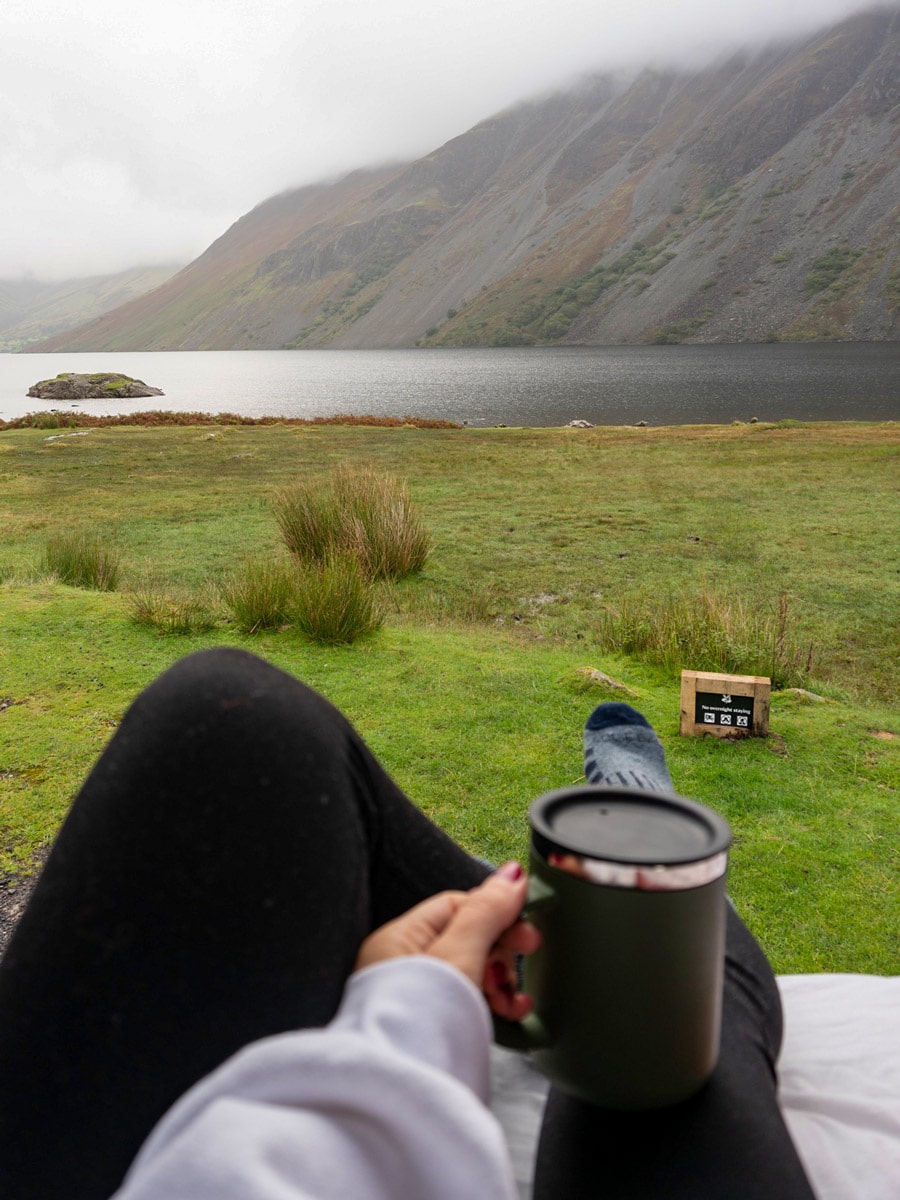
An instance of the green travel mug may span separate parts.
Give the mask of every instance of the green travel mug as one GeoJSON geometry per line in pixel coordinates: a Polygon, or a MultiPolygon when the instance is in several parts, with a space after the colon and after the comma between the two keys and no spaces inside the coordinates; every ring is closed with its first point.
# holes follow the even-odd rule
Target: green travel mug
{"type": "Polygon", "coordinates": [[[546,793],[531,805],[530,883],[524,915],[542,932],[542,944],[524,963],[524,990],[533,998],[534,1010],[522,1023],[494,1022],[500,1043],[530,1050],[538,1067],[560,1088],[598,1106],[624,1110],[653,1109],[676,1103],[696,1093],[710,1077],[718,1057],[723,979],[727,853],[732,836],[728,824],[711,809],[671,793],[581,786],[546,793]]]}

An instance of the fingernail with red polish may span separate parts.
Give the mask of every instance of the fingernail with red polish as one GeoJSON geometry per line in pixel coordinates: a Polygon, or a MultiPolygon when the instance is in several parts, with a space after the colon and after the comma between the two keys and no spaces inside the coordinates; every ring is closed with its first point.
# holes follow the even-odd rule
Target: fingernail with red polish
{"type": "Polygon", "coordinates": [[[496,962],[491,963],[491,970],[495,984],[499,991],[509,997],[515,996],[515,989],[509,978],[507,969],[502,963],[496,962]]]}
{"type": "Polygon", "coordinates": [[[495,984],[499,989],[503,989],[507,983],[508,979],[507,970],[503,964],[498,962],[492,962],[490,966],[491,973],[495,984]]]}
{"type": "Polygon", "coordinates": [[[510,861],[499,868],[496,872],[498,876],[511,881],[515,881],[521,878],[523,874],[523,868],[517,861],[510,861]]]}

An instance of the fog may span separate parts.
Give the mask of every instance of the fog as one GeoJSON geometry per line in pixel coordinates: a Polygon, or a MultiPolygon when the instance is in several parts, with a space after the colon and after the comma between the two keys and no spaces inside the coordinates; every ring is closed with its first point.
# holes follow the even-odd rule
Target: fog
{"type": "Polygon", "coordinates": [[[243,213],[274,193],[361,166],[422,155],[503,107],[596,70],[654,65],[698,65],[730,50],[803,34],[872,6],[872,0],[732,0],[454,0],[344,0],[154,0],[153,6],[115,0],[4,0],[0,17],[0,278],[58,279],[112,272],[136,265],[191,260],[243,213]]]}

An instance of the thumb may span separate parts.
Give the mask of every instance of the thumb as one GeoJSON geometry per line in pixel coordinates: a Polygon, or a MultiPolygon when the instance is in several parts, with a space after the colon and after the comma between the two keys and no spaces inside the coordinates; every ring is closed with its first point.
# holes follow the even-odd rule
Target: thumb
{"type": "Polygon", "coordinates": [[[426,953],[452,963],[480,987],[489,953],[503,933],[519,920],[527,891],[527,877],[518,863],[509,863],[493,874],[478,887],[466,893],[449,922],[426,953]]]}

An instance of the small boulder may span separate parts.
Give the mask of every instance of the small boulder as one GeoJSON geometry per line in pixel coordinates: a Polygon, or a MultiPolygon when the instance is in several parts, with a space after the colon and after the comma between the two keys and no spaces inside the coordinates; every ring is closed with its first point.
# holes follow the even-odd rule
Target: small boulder
{"type": "Polygon", "coordinates": [[[587,667],[577,668],[577,674],[581,676],[588,684],[615,691],[622,691],[631,696],[638,697],[638,692],[622,682],[595,668],[587,667]]]}

